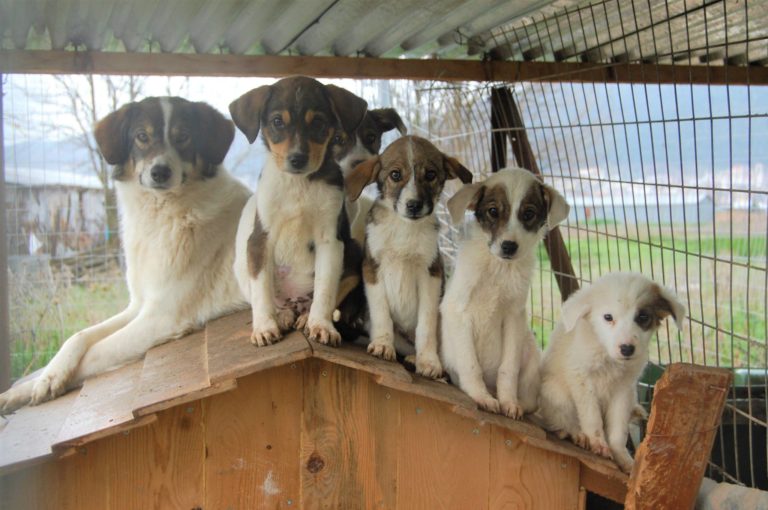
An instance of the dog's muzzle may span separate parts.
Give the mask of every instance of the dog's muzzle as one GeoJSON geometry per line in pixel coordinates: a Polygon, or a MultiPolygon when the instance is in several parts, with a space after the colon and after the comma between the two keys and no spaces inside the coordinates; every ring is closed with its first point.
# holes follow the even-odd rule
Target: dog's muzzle
{"type": "Polygon", "coordinates": [[[513,258],[517,252],[519,247],[518,243],[513,241],[506,240],[501,243],[500,250],[500,254],[502,258],[509,259],[513,258]]]}
{"type": "Polygon", "coordinates": [[[172,175],[172,169],[167,165],[153,165],[149,171],[150,177],[149,186],[154,189],[169,189],[172,175]]]}
{"type": "Polygon", "coordinates": [[[295,153],[288,156],[287,159],[289,165],[287,169],[292,173],[301,173],[304,171],[309,159],[308,155],[303,153],[295,153]]]}

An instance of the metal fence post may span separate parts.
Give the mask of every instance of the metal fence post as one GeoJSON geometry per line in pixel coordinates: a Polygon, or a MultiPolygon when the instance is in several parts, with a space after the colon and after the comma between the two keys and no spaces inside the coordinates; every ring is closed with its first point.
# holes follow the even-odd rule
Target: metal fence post
{"type": "Polygon", "coordinates": [[[4,97],[3,80],[5,75],[0,73],[0,203],[3,207],[0,211],[0,392],[10,387],[11,374],[9,321],[8,274],[8,245],[6,215],[5,172],[4,149],[4,135],[3,126],[4,112],[3,107],[4,97]]]}

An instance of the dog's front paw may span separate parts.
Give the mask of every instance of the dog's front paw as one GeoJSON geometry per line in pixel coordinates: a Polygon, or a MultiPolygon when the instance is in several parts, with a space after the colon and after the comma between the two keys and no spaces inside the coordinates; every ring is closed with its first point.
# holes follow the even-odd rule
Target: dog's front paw
{"type": "Polygon", "coordinates": [[[33,387],[32,380],[27,383],[22,383],[21,385],[11,388],[0,395],[0,415],[9,414],[30,403],[31,401],[31,392],[33,387]]]}
{"type": "Polygon", "coordinates": [[[613,455],[606,441],[601,437],[588,437],[589,449],[594,453],[601,456],[609,459],[613,459],[613,455]]]}
{"type": "Polygon", "coordinates": [[[622,471],[628,474],[631,472],[634,462],[634,461],[628,452],[618,452],[614,457],[616,463],[622,471]]]}
{"type": "Polygon", "coordinates": [[[392,337],[388,336],[377,336],[371,341],[367,348],[368,353],[376,357],[389,361],[396,361],[396,353],[392,337]]]}
{"type": "Polygon", "coordinates": [[[282,309],[277,312],[276,317],[276,321],[277,325],[281,332],[288,331],[295,327],[294,326],[296,319],[296,314],[293,310],[289,309],[282,309]]]}
{"type": "Polygon", "coordinates": [[[433,354],[417,354],[415,364],[416,372],[422,376],[435,379],[440,377],[443,372],[443,367],[438,357],[433,354]]]}
{"type": "Polygon", "coordinates": [[[282,333],[276,321],[272,317],[258,321],[254,320],[252,333],[250,339],[251,343],[260,347],[272,345],[282,338],[282,333]]]}
{"type": "Polygon", "coordinates": [[[306,336],[311,340],[327,345],[335,347],[338,346],[341,340],[341,336],[330,321],[324,320],[320,320],[310,321],[309,319],[305,328],[304,327],[306,336]]]}
{"type": "Polygon", "coordinates": [[[31,401],[31,405],[38,405],[66,393],[66,385],[71,375],[70,371],[54,369],[50,370],[44,370],[40,377],[36,379],[32,390],[31,401]]]}
{"type": "Polygon", "coordinates": [[[477,397],[473,397],[479,408],[483,410],[497,414],[500,413],[500,404],[498,400],[488,393],[477,397]]]}
{"type": "Polygon", "coordinates": [[[590,444],[589,439],[585,433],[581,432],[571,433],[570,436],[573,443],[582,448],[588,450],[590,449],[590,444]]]}
{"type": "Polygon", "coordinates": [[[308,320],[308,316],[309,314],[307,310],[298,316],[295,320],[295,322],[293,326],[297,331],[301,331],[305,330],[308,320]]]}
{"type": "Polygon", "coordinates": [[[648,414],[646,410],[641,405],[637,404],[633,407],[630,417],[630,421],[640,422],[648,420],[648,414]]]}
{"type": "Polygon", "coordinates": [[[500,402],[501,412],[508,417],[517,420],[521,419],[523,417],[524,411],[521,405],[520,405],[515,401],[504,401],[500,402]]]}

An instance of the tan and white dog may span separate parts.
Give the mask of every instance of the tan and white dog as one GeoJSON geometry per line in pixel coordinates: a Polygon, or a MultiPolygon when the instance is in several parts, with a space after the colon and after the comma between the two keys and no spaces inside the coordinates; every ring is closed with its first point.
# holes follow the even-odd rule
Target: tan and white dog
{"type": "Polygon", "coordinates": [[[685,314],[685,307],[671,290],[664,288],[638,273],[611,273],[598,279],[590,286],[579,290],[564,303],[560,319],[553,332],[542,363],[542,384],[537,415],[542,419],[545,427],[563,437],[570,436],[575,443],[600,455],[613,458],[622,470],[630,472],[633,461],[626,448],[629,422],[633,415],[645,413],[638,408],[636,388],[637,382],[648,360],[648,348],[650,340],[664,318],[671,316],[680,328],[685,314]]]}
{"type": "Polygon", "coordinates": [[[343,176],[330,147],[334,134],[340,131],[353,132],[363,119],[367,106],[365,101],[342,88],[323,84],[309,77],[297,76],[280,80],[272,85],[260,87],[245,94],[229,106],[235,123],[253,144],[260,131],[269,153],[255,194],[244,208],[238,228],[236,244],[235,272],[243,294],[252,305],[253,321],[252,342],[260,347],[279,341],[284,331],[292,328],[303,329],[309,338],[325,344],[337,345],[341,337],[331,321],[339,296],[344,296],[360,282],[360,248],[350,239],[348,219],[344,207],[343,176]]]}
{"type": "Polygon", "coordinates": [[[460,242],[453,276],[449,281],[440,309],[442,324],[441,358],[453,382],[478,403],[481,408],[516,418],[536,409],[539,380],[540,353],[528,324],[527,303],[536,260],[536,247],[547,231],[568,217],[569,206],[560,194],[525,169],[503,169],[482,182],[466,185],[447,202],[454,223],[461,223],[467,210],[474,211],[474,217],[469,223],[466,238],[460,242]]]}
{"type": "Polygon", "coordinates": [[[438,377],[443,373],[438,354],[438,307],[443,285],[443,265],[438,245],[439,221],[434,213],[446,180],[457,178],[466,183],[471,181],[473,175],[455,159],[444,154],[426,139],[407,135],[392,143],[381,155],[358,165],[345,180],[349,200],[356,200],[365,186],[375,182],[378,187],[378,197],[367,217],[365,253],[363,263],[363,278],[370,316],[370,335],[369,354],[393,361],[396,356],[396,334],[408,342],[398,346],[401,354],[410,355],[415,343],[416,371],[428,377],[438,377]]]}
{"type": "Polygon", "coordinates": [[[106,161],[113,165],[130,302],[125,310],[104,322],[85,329],[68,338],[39,376],[15,386],[0,397],[0,411],[7,412],[31,402],[36,404],[58,396],[87,378],[139,358],[151,347],[199,328],[209,320],[245,306],[232,270],[237,221],[250,193],[221,166],[234,136],[232,123],[207,104],[190,102],[177,97],[161,97],[128,104],[104,118],[95,127],[95,138],[106,161]]]}

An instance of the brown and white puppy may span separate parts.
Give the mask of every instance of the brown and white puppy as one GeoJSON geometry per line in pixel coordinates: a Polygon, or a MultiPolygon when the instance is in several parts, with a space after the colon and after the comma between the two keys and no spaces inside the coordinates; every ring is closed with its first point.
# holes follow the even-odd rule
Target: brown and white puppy
{"type": "Polygon", "coordinates": [[[104,118],[95,127],[95,138],[106,161],[114,166],[113,176],[117,196],[130,302],[125,310],[101,323],[82,330],[69,338],[39,376],[17,386],[0,396],[0,411],[7,412],[29,402],[39,403],[57,396],[92,376],[139,358],[151,347],[200,327],[209,320],[245,306],[232,270],[236,224],[250,193],[221,166],[234,136],[234,126],[223,115],[205,103],[195,103],[176,97],[159,97],[128,104],[104,118]]]}
{"type": "MultiPolygon", "coordinates": [[[[407,134],[407,129],[398,113],[392,108],[368,110],[361,123],[355,131],[350,133],[340,132],[335,135],[333,148],[334,156],[341,168],[343,174],[346,178],[357,165],[374,156],[378,155],[381,148],[382,136],[386,132],[397,129],[401,135],[407,134]]],[[[350,223],[352,237],[362,248],[365,238],[365,223],[368,212],[373,204],[373,200],[366,197],[361,197],[354,201],[347,200],[345,204],[350,223]]]]}
{"type": "Polygon", "coordinates": [[[537,415],[542,419],[544,426],[564,437],[569,435],[575,443],[596,453],[614,459],[622,470],[629,472],[634,462],[626,448],[629,421],[638,410],[636,388],[637,382],[648,360],[649,342],[664,319],[671,316],[680,328],[685,314],[685,307],[671,290],[664,288],[638,273],[611,273],[601,277],[591,285],[576,292],[563,305],[561,318],[551,336],[542,364],[542,382],[537,415]]]}
{"type": "Polygon", "coordinates": [[[528,324],[527,303],[536,260],[536,247],[547,231],[568,217],[569,206],[558,192],[524,169],[503,169],[481,182],[464,186],[447,203],[454,223],[462,222],[467,210],[474,211],[474,218],[469,221],[466,237],[459,246],[454,273],[448,284],[440,309],[442,322],[441,358],[453,382],[478,403],[481,408],[516,418],[536,409],[538,392],[540,353],[528,324]]]}
{"type": "Polygon", "coordinates": [[[235,272],[243,294],[251,302],[253,313],[252,343],[260,346],[272,344],[289,328],[303,329],[310,339],[335,346],[341,337],[332,323],[332,314],[337,305],[337,294],[343,272],[345,288],[354,288],[359,281],[359,248],[350,240],[348,219],[344,209],[343,176],[330,148],[331,140],[338,131],[355,131],[366,111],[366,102],[348,91],[332,85],[324,85],[312,78],[297,76],[280,80],[271,85],[252,90],[229,105],[233,120],[253,144],[260,131],[270,154],[261,174],[257,190],[244,209],[238,228],[236,247],[235,272]]]}
{"type": "MultiPolygon", "coordinates": [[[[407,135],[395,141],[379,156],[358,165],[346,179],[348,198],[355,200],[366,185],[375,182],[378,187],[378,197],[367,217],[365,253],[363,263],[363,278],[370,316],[370,335],[369,354],[393,361],[396,355],[395,336],[396,331],[415,347],[417,372],[428,377],[438,377],[443,373],[437,352],[438,309],[443,280],[443,267],[438,245],[439,223],[434,212],[446,180],[457,178],[466,183],[471,181],[473,175],[455,159],[447,156],[425,139],[407,135]]],[[[399,346],[402,355],[412,354],[410,345],[399,346]]]]}

